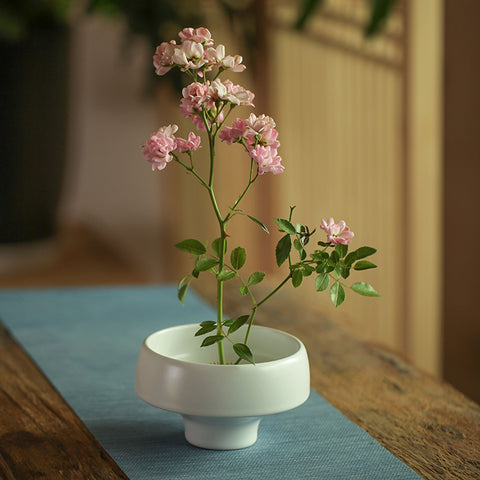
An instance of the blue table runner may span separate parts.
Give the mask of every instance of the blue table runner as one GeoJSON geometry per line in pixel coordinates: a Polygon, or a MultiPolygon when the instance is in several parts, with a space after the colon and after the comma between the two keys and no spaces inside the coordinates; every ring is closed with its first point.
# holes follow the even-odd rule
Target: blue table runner
{"type": "Polygon", "coordinates": [[[0,318],[29,353],[86,425],[117,463],[132,480],[170,479],[175,480],[257,479],[268,480],[294,479],[357,480],[407,480],[421,478],[368,435],[313,391],[305,404],[289,412],[265,417],[260,424],[258,442],[250,448],[233,451],[210,451],[192,447],[184,440],[183,423],[180,416],[148,405],[138,398],[134,391],[135,365],[141,343],[151,332],[174,325],[212,320],[216,317],[213,308],[197,296],[189,293],[183,307],[177,300],[175,286],[157,286],[97,288],[0,290],[0,318]]]}

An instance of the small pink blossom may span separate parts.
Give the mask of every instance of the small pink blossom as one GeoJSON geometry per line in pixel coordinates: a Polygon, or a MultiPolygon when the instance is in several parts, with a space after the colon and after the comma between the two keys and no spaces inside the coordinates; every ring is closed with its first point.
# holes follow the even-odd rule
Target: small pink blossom
{"type": "Polygon", "coordinates": [[[207,46],[211,46],[214,42],[208,29],[204,27],[200,27],[196,29],[189,27],[190,28],[185,28],[178,34],[182,42],[188,41],[192,41],[203,44],[207,46]]]}
{"type": "Polygon", "coordinates": [[[324,230],[327,234],[327,239],[329,243],[336,244],[341,244],[348,245],[354,236],[353,232],[349,230],[349,228],[343,220],[342,220],[337,223],[335,223],[333,218],[331,217],[326,221],[322,218],[320,228],[324,230]]]}
{"type": "Polygon", "coordinates": [[[277,150],[269,146],[265,146],[257,145],[254,149],[250,151],[250,155],[255,161],[258,165],[258,171],[259,175],[263,175],[264,173],[268,173],[279,174],[283,172],[284,168],[281,164],[281,157],[277,154],[277,150]]]}
{"type": "Polygon", "coordinates": [[[225,49],[224,45],[219,45],[215,48],[208,48],[205,52],[205,57],[208,63],[213,64],[224,69],[228,69],[234,72],[242,72],[246,67],[242,63],[243,59],[242,56],[238,55],[233,56],[229,55],[225,55],[225,49]]]}
{"type": "Polygon", "coordinates": [[[220,139],[224,141],[229,145],[236,142],[240,141],[241,138],[245,137],[247,130],[247,125],[245,121],[238,118],[232,123],[232,127],[225,127],[221,130],[219,135],[220,139]]]}
{"type": "Polygon", "coordinates": [[[157,75],[161,76],[167,73],[174,65],[173,59],[173,55],[177,46],[175,41],[173,40],[169,42],[164,42],[159,45],[156,49],[155,53],[153,57],[153,63],[155,67],[157,75]]]}
{"type": "Polygon", "coordinates": [[[198,69],[205,65],[206,61],[203,57],[204,55],[204,50],[202,44],[193,41],[187,40],[175,49],[172,58],[173,62],[177,65],[180,66],[182,71],[185,71],[189,69],[198,69]]]}
{"type": "Polygon", "coordinates": [[[192,132],[190,132],[187,139],[177,138],[177,147],[179,152],[183,153],[188,151],[192,152],[197,150],[200,148],[201,138],[192,132]]]}
{"type": "Polygon", "coordinates": [[[152,134],[147,143],[143,145],[142,150],[145,157],[148,162],[152,163],[152,170],[156,169],[161,170],[165,168],[167,164],[174,158],[170,153],[177,148],[177,140],[173,134],[178,130],[178,125],[169,125],[161,128],[156,133],[152,134]]]}
{"type": "Polygon", "coordinates": [[[251,113],[249,117],[246,121],[247,125],[256,133],[261,133],[266,130],[270,130],[275,128],[276,124],[272,118],[263,114],[257,117],[254,113],[251,113]]]}

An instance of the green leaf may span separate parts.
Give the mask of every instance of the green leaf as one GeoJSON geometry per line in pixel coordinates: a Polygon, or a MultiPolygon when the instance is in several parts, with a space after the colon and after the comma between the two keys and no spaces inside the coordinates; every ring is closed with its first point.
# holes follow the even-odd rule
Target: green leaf
{"type": "Polygon", "coordinates": [[[218,324],[214,321],[204,321],[200,323],[200,326],[203,327],[205,326],[212,325],[216,326],[218,324]]]}
{"type": "Polygon", "coordinates": [[[299,251],[303,250],[303,246],[301,242],[297,239],[299,238],[295,238],[293,243],[294,247],[297,251],[299,251]]]}
{"type": "Polygon", "coordinates": [[[233,267],[237,270],[241,268],[242,268],[245,263],[246,259],[246,252],[244,248],[242,247],[236,247],[231,253],[231,262],[233,267]]]}
{"type": "Polygon", "coordinates": [[[305,250],[303,249],[299,252],[300,256],[300,258],[303,262],[307,256],[307,254],[305,250]]]}
{"type": "Polygon", "coordinates": [[[186,293],[188,288],[188,284],[184,284],[179,288],[177,292],[177,296],[181,303],[184,304],[184,301],[186,293]]]}
{"type": "Polygon", "coordinates": [[[303,276],[306,277],[311,275],[315,270],[315,269],[313,266],[309,265],[304,265],[303,268],[303,276]]]}
{"type": "Polygon", "coordinates": [[[281,238],[276,247],[276,257],[277,265],[280,267],[289,256],[291,249],[291,239],[289,234],[288,234],[281,238]]]}
{"type": "Polygon", "coordinates": [[[357,259],[357,254],[355,251],[348,254],[345,259],[345,265],[347,266],[351,266],[357,259]]]}
{"type": "Polygon", "coordinates": [[[301,270],[295,270],[292,275],[292,283],[295,288],[296,288],[301,285],[301,284],[303,280],[303,274],[301,270]]]}
{"type": "Polygon", "coordinates": [[[356,254],[356,258],[357,260],[368,257],[369,256],[374,254],[377,250],[374,248],[366,246],[365,246],[358,248],[354,253],[356,254]]]}
{"type": "Polygon", "coordinates": [[[282,231],[289,234],[296,234],[296,230],[292,223],[289,221],[285,219],[278,218],[274,218],[275,223],[276,222],[280,229],[282,231]]]}
{"type": "Polygon", "coordinates": [[[320,262],[317,264],[316,271],[318,273],[329,273],[333,271],[335,267],[325,262],[320,262]]]}
{"type": "Polygon", "coordinates": [[[350,268],[346,266],[341,266],[340,269],[341,276],[346,279],[349,277],[350,273],[350,268]]]}
{"type": "MultiPolygon", "coordinates": [[[[220,252],[221,238],[216,238],[212,243],[212,249],[217,257],[221,257],[220,252]]],[[[227,248],[227,241],[225,238],[224,243],[224,253],[226,252],[227,248]]]]}
{"type": "Polygon", "coordinates": [[[316,8],[321,6],[324,0],[303,0],[303,4],[301,8],[300,12],[295,24],[295,28],[298,30],[302,30],[304,28],[308,18],[313,17],[313,14],[316,8]]]}
{"type": "Polygon", "coordinates": [[[199,241],[194,239],[188,239],[183,241],[176,244],[175,247],[185,252],[190,253],[196,255],[201,255],[205,253],[206,253],[206,249],[204,245],[199,241]]]}
{"type": "Polygon", "coordinates": [[[361,260],[356,263],[353,268],[356,270],[365,270],[375,268],[378,266],[369,261],[365,260],[361,260]]]}
{"type": "Polygon", "coordinates": [[[339,282],[335,282],[330,289],[330,296],[331,300],[335,307],[337,307],[342,304],[345,299],[345,291],[343,287],[339,282]]]}
{"type": "Polygon", "coordinates": [[[265,273],[261,271],[257,271],[253,273],[252,273],[249,278],[247,283],[248,283],[249,286],[254,285],[259,283],[264,279],[265,275],[265,273]]]}
{"type": "Polygon", "coordinates": [[[248,295],[249,291],[248,287],[244,285],[243,285],[239,287],[239,290],[242,296],[244,296],[248,295]]]}
{"type": "Polygon", "coordinates": [[[371,285],[365,282],[358,282],[356,283],[355,283],[351,286],[352,290],[361,295],[366,296],[376,297],[380,297],[380,296],[371,285]]]}
{"type": "Polygon", "coordinates": [[[247,215],[248,219],[249,218],[256,223],[261,226],[262,229],[268,234],[269,234],[269,230],[267,228],[261,221],[250,215],[247,215]]]}
{"type": "Polygon", "coordinates": [[[249,315],[244,315],[237,318],[233,321],[229,327],[228,334],[229,335],[237,330],[246,323],[246,321],[250,318],[249,315]]]}
{"type": "Polygon", "coordinates": [[[233,348],[236,354],[241,358],[249,363],[254,364],[255,364],[254,358],[253,354],[250,349],[247,345],[241,343],[233,344],[233,348]]]}
{"type": "Polygon", "coordinates": [[[339,257],[339,258],[343,258],[347,255],[348,249],[348,245],[338,244],[337,244],[335,248],[335,251],[338,253],[339,257]]]}
{"type": "Polygon", "coordinates": [[[210,324],[202,326],[201,327],[195,334],[195,336],[200,336],[209,333],[217,328],[216,323],[214,322],[212,322],[213,324],[214,325],[210,324]]]}
{"type": "Polygon", "coordinates": [[[329,273],[321,273],[315,280],[315,287],[317,291],[323,291],[327,289],[329,285],[330,278],[328,274],[329,273]]]}
{"type": "Polygon", "coordinates": [[[202,347],[209,346],[219,342],[223,340],[224,336],[220,335],[213,335],[215,336],[210,336],[205,338],[202,343],[201,346],[202,347]]]}
{"type": "Polygon", "coordinates": [[[231,271],[233,270],[226,269],[224,269],[218,273],[217,278],[221,282],[229,280],[235,277],[235,272],[231,271]]]}
{"type": "Polygon", "coordinates": [[[200,272],[209,270],[218,264],[220,262],[216,259],[208,258],[197,258],[196,262],[195,263],[195,268],[200,272]]]}
{"type": "Polygon", "coordinates": [[[375,35],[382,27],[389,15],[395,4],[395,0],[373,0],[370,15],[369,21],[365,29],[365,37],[369,38],[375,35]]]}
{"type": "Polygon", "coordinates": [[[336,250],[333,250],[331,253],[330,257],[333,263],[336,264],[337,264],[340,258],[339,255],[336,250]]]}

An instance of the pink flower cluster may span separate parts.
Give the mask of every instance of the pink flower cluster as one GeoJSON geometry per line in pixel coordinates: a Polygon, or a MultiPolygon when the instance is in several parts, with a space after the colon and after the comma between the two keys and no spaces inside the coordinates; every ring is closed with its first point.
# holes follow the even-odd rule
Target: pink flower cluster
{"type": "Polygon", "coordinates": [[[181,43],[177,44],[175,40],[161,43],[157,48],[153,58],[157,74],[161,76],[167,73],[171,68],[178,67],[183,71],[194,71],[202,77],[204,72],[210,71],[215,67],[225,70],[227,69],[237,72],[243,71],[246,66],[242,64],[243,58],[238,55],[233,56],[225,55],[225,48],[222,44],[214,48],[214,42],[208,29],[201,27],[196,29],[190,28],[184,28],[179,34],[181,43]]]}
{"type": "Polygon", "coordinates": [[[178,138],[174,135],[178,129],[177,125],[173,124],[165,127],[161,127],[156,133],[152,134],[146,144],[143,145],[142,150],[145,157],[152,165],[152,170],[163,170],[170,161],[174,158],[172,152],[177,150],[181,153],[194,151],[200,148],[200,137],[191,132],[188,134],[188,139],[178,138]]]}
{"type": "Polygon", "coordinates": [[[182,98],[180,106],[180,110],[186,118],[191,118],[198,129],[206,130],[201,111],[205,112],[206,118],[210,126],[214,122],[220,124],[224,118],[222,108],[225,104],[229,103],[235,106],[240,105],[253,106],[254,94],[248,90],[239,85],[234,85],[231,81],[227,80],[223,82],[219,79],[212,81],[205,81],[204,83],[196,82],[190,84],[182,90],[182,98]]]}
{"type": "Polygon", "coordinates": [[[320,228],[327,233],[327,239],[329,243],[336,244],[341,244],[348,245],[351,241],[354,236],[353,232],[349,230],[349,228],[343,220],[336,223],[332,217],[331,217],[326,221],[322,218],[320,228]]]}
{"type": "Polygon", "coordinates": [[[233,143],[242,143],[246,148],[250,156],[258,165],[258,173],[261,175],[269,172],[275,174],[283,173],[284,168],[281,164],[281,158],[277,152],[277,148],[281,145],[277,139],[279,133],[275,129],[275,123],[271,117],[264,115],[257,116],[252,113],[248,119],[244,120],[237,118],[233,123],[231,127],[224,127],[220,133],[220,139],[230,145],[233,143]]]}

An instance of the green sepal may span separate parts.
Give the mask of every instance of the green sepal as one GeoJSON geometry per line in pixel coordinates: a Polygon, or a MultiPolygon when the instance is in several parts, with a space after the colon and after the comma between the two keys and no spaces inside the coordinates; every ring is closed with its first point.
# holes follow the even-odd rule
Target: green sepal
{"type": "Polygon", "coordinates": [[[229,326],[228,332],[227,334],[229,335],[237,330],[246,323],[246,321],[251,317],[248,315],[243,315],[239,317],[233,320],[233,321],[229,326]]]}
{"type": "Polygon", "coordinates": [[[328,274],[329,273],[319,273],[321,274],[317,276],[315,280],[315,285],[316,291],[323,291],[327,289],[329,285],[330,278],[328,274]]]}
{"type": "Polygon", "coordinates": [[[274,218],[274,220],[279,227],[281,231],[282,231],[288,234],[293,235],[297,233],[295,228],[289,220],[278,218],[274,218]]]}
{"type": "Polygon", "coordinates": [[[247,345],[241,343],[233,344],[233,348],[236,354],[242,359],[246,361],[251,364],[255,364],[254,358],[253,354],[250,349],[247,345]]]}
{"type": "Polygon", "coordinates": [[[242,247],[236,247],[231,253],[231,263],[233,267],[237,270],[241,268],[242,268],[245,263],[246,259],[246,250],[242,247]]]}
{"type": "Polygon", "coordinates": [[[208,258],[197,258],[196,262],[195,263],[195,269],[199,271],[200,272],[209,270],[215,266],[220,262],[216,259],[208,258]]]}
{"type": "Polygon", "coordinates": [[[280,267],[289,256],[291,250],[291,246],[292,242],[289,234],[287,234],[280,239],[276,247],[276,257],[277,265],[280,267]]]}
{"type": "Polygon", "coordinates": [[[365,282],[358,282],[356,283],[355,283],[351,286],[352,290],[361,295],[366,296],[376,297],[380,297],[380,296],[371,285],[365,282]]]}
{"type": "Polygon", "coordinates": [[[365,270],[375,268],[378,266],[369,261],[365,260],[361,260],[356,263],[353,268],[356,270],[365,270]]]}
{"type": "Polygon", "coordinates": [[[221,341],[224,339],[224,336],[220,335],[213,335],[215,336],[210,336],[205,338],[202,343],[200,347],[204,347],[212,345],[221,341]]]}
{"type": "Polygon", "coordinates": [[[175,244],[175,247],[182,251],[196,255],[201,255],[206,253],[206,249],[204,245],[200,241],[193,239],[187,239],[175,244]]]}
{"type": "Polygon", "coordinates": [[[222,281],[227,281],[235,277],[235,272],[231,270],[227,269],[224,269],[218,273],[217,278],[219,281],[224,282],[222,281]]]}
{"type": "Polygon", "coordinates": [[[249,278],[247,283],[250,286],[260,283],[264,278],[265,276],[265,272],[259,271],[255,271],[257,272],[252,273],[249,278]]]}
{"type": "Polygon", "coordinates": [[[330,296],[331,300],[335,307],[339,306],[344,302],[345,298],[345,291],[343,287],[339,282],[336,282],[331,286],[330,291],[330,296]]]}

